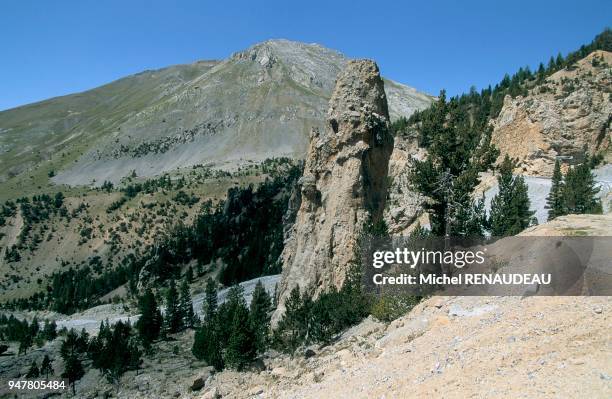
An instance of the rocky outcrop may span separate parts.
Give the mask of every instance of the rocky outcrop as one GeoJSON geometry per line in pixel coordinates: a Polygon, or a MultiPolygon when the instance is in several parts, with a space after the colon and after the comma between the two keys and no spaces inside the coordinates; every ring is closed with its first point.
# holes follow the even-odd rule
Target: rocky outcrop
{"type": "Polygon", "coordinates": [[[394,148],[389,161],[389,184],[388,195],[384,215],[384,219],[387,225],[389,233],[393,235],[407,235],[420,222],[422,226],[428,224],[422,205],[424,198],[421,194],[414,190],[410,182],[409,178],[411,167],[410,163],[412,158],[423,159],[426,155],[426,151],[418,146],[417,138],[403,135],[395,136],[394,143],[394,148]]]}
{"type": "Polygon", "coordinates": [[[355,245],[365,223],[378,221],[382,219],[387,190],[388,163],[393,147],[393,138],[389,131],[389,112],[383,83],[376,63],[367,60],[349,61],[345,70],[340,74],[330,102],[326,128],[321,132],[315,128],[312,133],[303,176],[300,180],[301,190],[301,202],[291,237],[287,240],[283,256],[283,276],[279,291],[279,308],[277,316],[284,311],[284,299],[295,285],[316,295],[332,286],[340,287],[344,279],[347,269],[356,256],[355,245]]]}
{"type": "Polygon", "coordinates": [[[578,62],[573,66],[557,72],[531,90],[527,96],[514,98],[507,96],[500,114],[493,122],[494,130],[491,142],[501,150],[500,160],[505,154],[520,160],[521,173],[531,175],[550,176],[557,156],[569,163],[581,161],[585,147],[590,154],[610,152],[610,123],[612,119],[612,103],[609,91],[612,84],[610,69],[612,62],[612,52],[596,51],[578,62]]]}

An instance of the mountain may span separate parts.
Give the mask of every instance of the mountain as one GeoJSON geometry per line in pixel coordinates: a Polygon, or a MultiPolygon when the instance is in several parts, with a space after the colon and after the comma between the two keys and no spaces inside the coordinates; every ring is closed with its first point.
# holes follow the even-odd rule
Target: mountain
{"type": "MultiPolygon", "coordinates": [[[[337,75],[349,61],[344,55],[316,44],[306,44],[284,40],[270,40],[253,46],[222,61],[204,61],[140,73],[92,90],[0,112],[0,179],[4,180],[28,170],[31,174],[48,175],[55,175],[52,181],[71,185],[100,184],[106,180],[116,182],[135,171],[138,176],[151,176],[175,169],[200,164],[211,164],[230,169],[249,160],[261,160],[278,156],[303,157],[308,143],[308,135],[312,127],[323,127],[327,105],[337,75]]],[[[406,116],[429,105],[433,97],[401,84],[386,79],[391,118],[406,116]]]]}

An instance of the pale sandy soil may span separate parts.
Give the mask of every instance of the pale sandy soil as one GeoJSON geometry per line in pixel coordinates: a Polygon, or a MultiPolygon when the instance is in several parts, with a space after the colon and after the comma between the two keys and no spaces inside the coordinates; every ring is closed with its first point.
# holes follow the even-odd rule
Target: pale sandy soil
{"type": "Polygon", "coordinates": [[[259,374],[226,372],[216,375],[210,387],[216,386],[223,397],[240,398],[254,397],[281,398],[425,398],[435,397],[456,398],[609,398],[612,394],[612,302],[610,297],[534,297],[522,299],[518,297],[434,297],[422,303],[408,315],[386,326],[369,319],[348,333],[335,346],[316,351],[317,355],[309,359],[280,359],[269,362],[272,369],[259,374]]]}

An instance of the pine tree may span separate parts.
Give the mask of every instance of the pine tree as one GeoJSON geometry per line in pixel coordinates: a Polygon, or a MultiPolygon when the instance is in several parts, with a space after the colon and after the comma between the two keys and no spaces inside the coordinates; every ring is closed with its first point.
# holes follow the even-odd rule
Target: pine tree
{"type": "Polygon", "coordinates": [[[210,278],[208,278],[205,290],[205,298],[203,307],[204,319],[201,325],[196,332],[194,338],[194,342],[192,348],[192,352],[196,358],[207,361],[206,362],[217,370],[222,370],[224,366],[222,355],[222,349],[219,337],[219,323],[217,309],[217,290],[215,282],[210,278]]]}
{"type": "Polygon", "coordinates": [[[271,299],[260,280],[256,285],[253,294],[250,306],[250,325],[255,337],[255,346],[258,353],[262,353],[266,350],[268,343],[268,338],[270,326],[270,313],[272,309],[271,299]]]}
{"type": "Polygon", "coordinates": [[[159,310],[155,296],[151,289],[149,287],[139,301],[139,308],[141,315],[136,324],[136,328],[146,348],[155,340],[159,338],[161,326],[163,322],[160,310],[159,310]]]}
{"type": "Polygon", "coordinates": [[[564,207],[563,194],[563,178],[560,166],[559,160],[556,160],[552,177],[551,184],[551,189],[548,196],[546,200],[546,209],[549,209],[548,214],[548,222],[559,216],[566,214],[564,207]]]}
{"type": "Polygon", "coordinates": [[[112,327],[102,325],[99,333],[95,340],[95,349],[90,351],[90,356],[94,367],[99,369],[109,382],[113,384],[118,389],[121,377],[131,366],[137,363],[140,358],[140,353],[132,338],[132,329],[130,324],[119,321],[112,327]]]}
{"type": "MultiPolygon", "coordinates": [[[[437,102],[424,114],[419,131],[425,137],[424,141],[429,146],[427,159],[413,161],[410,179],[416,189],[431,200],[423,204],[429,212],[432,234],[439,237],[460,230],[452,226],[457,216],[455,212],[462,208],[466,210],[472,206],[471,194],[479,182],[479,173],[488,170],[497,156],[498,152],[490,141],[492,128],[488,126],[486,117],[472,121],[456,99],[447,102],[445,92],[442,91],[437,102]]],[[[510,84],[509,77],[506,84],[510,84]]]]}
{"type": "Polygon", "coordinates": [[[166,294],[166,313],[164,318],[165,320],[165,328],[166,332],[170,334],[178,332],[181,329],[183,316],[181,310],[179,306],[178,295],[176,287],[174,280],[170,280],[169,286],[168,290],[166,294]]]}
{"type": "Polygon", "coordinates": [[[80,360],[77,356],[71,355],[65,359],[65,368],[62,374],[62,378],[66,378],[71,386],[73,391],[73,395],[76,395],[76,391],[75,384],[85,373],[82,364],[80,360]]]}
{"type": "Polygon", "coordinates": [[[546,71],[544,66],[543,63],[540,63],[538,69],[537,74],[537,78],[539,83],[543,82],[546,76],[546,71]]]}
{"type": "Polygon", "coordinates": [[[186,279],[188,283],[192,283],[194,278],[193,268],[190,265],[187,270],[185,275],[185,279],[186,279]]]}
{"type": "Polygon", "coordinates": [[[301,297],[299,286],[295,286],[291,291],[285,303],[285,313],[280,321],[278,326],[275,332],[277,340],[281,341],[281,345],[290,352],[294,352],[297,348],[304,340],[306,335],[307,327],[306,319],[307,315],[303,306],[302,295],[301,297]]]}
{"type": "Polygon", "coordinates": [[[208,323],[212,321],[215,317],[217,309],[217,289],[216,284],[213,279],[209,277],[207,280],[205,290],[205,300],[203,305],[204,307],[203,311],[205,322],[208,323]]]}
{"type": "Polygon", "coordinates": [[[26,331],[23,335],[19,341],[19,346],[18,353],[21,354],[26,354],[28,349],[32,346],[33,340],[32,336],[26,331]]]}
{"type": "Polygon", "coordinates": [[[522,176],[513,176],[513,172],[514,162],[506,155],[500,167],[498,182],[499,192],[492,200],[491,205],[490,216],[491,234],[494,236],[502,236],[515,235],[529,226],[534,212],[529,210],[530,202],[528,195],[527,187],[522,176]]]}
{"type": "Polygon", "coordinates": [[[602,213],[602,207],[601,202],[596,196],[600,189],[596,185],[594,177],[590,169],[590,161],[587,154],[583,163],[568,170],[565,179],[565,184],[562,191],[563,202],[566,212],[570,214],[598,214],[602,213]]]}
{"type": "Polygon", "coordinates": [[[80,357],[87,352],[89,344],[88,339],[88,335],[83,331],[79,336],[73,328],[66,333],[66,336],[60,347],[60,355],[65,362],[70,357],[80,357]]]}
{"type": "Polygon", "coordinates": [[[474,203],[466,200],[455,205],[453,225],[451,229],[451,234],[464,237],[484,237],[486,227],[488,226],[485,209],[485,201],[484,196],[474,203]]]}
{"type": "Polygon", "coordinates": [[[250,327],[249,318],[249,311],[243,298],[235,304],[237,305],[232,310],[233,316],[231,326],[230,335],[225,353],[225,362],[229,367],[240,371],[253,360],[256,352],[253,333],[250,327]]]}
{"type": "Polygon", "coordinates": [[[192,347],[192,352],[196,358],[206,361],[208,365],[212,366],[217,370],[222,370],[224,366],[222,354],[222,349],[218,335],[218,330],[214,324],[203,324],[196,332],[194,339],[194,343],[192,347]]]}
{"type": "Polygon", "coordinates": [[[556,69],[559,70],[563,68],[564,63],[564,59],[561,53],[559,52],[556,58],[555,63],[556,69]]]}
{"type": "Polygon", "coordinates": [[[43,331],[44,338],[49,341],[50,341],[54,340],[57,336],[57,326],[55,322],[56,321],[51,321],[45,320],[43,331]]]}
{"type": "Polygon", "coordinates": [[[46,354],[43,359],[40,370],[40,375],[45,375],[45,379],[47,380],[49,379],[49,375],[54,373],[52,372],[54,372],[51,360],[47,354],[46,354]]]}
{"type": "Polygon", "coordinates": [[[551,56],[548,63],[547,70],[548,73],[552,73],[556,68],[555,60],[553,56],[551,56]]]}
{"type": "Polygon", "coordinates": [[[127,368],[131,370],[136,370],[136,375],[138,375],[138,371],[143,362],[142,357],[142,353],[133,339],[130,339],[128,346],[128,353],[127,368]]]}
{"type": "Polygon", "coordinates": [[[29,328],[29,333],[31,337],[35,337],[38,333],[40,330],[39,321],[38,323],[38,318],[35,316],[33,319],[29,328]]]}
{"type": "Polygon", "coordinates": [[[192,298],[191,300],[190,290],[187,277],[182,282],[180,289],[179,308],[180,313],[182,317],[181,323],[184,328],[189,328],[193,327],[196,323],[196,317],[193,309],[192,298]]]}
{"type": "Polygon", "coordinates": [[[234,285],[229,290],[227,296],[227,300],[218,308],[216,320],[216,329],[221,347],[226,347],[231,336],[235,313],[241,308],[246,306],[244,298],[244,288],[239,285],[234,285]]]}
{"type": "Polygon", "coordinates": [[[32,361],[32,362],[31,366],[26,375],[26,378],[34,379],[39,377],[40,376],[40,372],[38,367],[35,361],[32,361]]]}

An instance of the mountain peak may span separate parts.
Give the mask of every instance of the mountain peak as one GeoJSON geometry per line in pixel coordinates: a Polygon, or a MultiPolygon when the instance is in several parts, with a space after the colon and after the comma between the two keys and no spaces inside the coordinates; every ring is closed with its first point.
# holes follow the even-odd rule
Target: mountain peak
{"type": "MultiPolygon", "coordinates": [[[[305,155],[310,129],[324,127],[327,104],[338,76],[350,60],[340,53],[322,46],[283,39],[271,39],[254,45],[221,61],[202,60],[188,65],[179,65],[125,78],[90,91],[47,101],[36,110],[7,111],[0,114],[0,125],[5,130],[2,138],[8,145],[3,161],[7,175],[0,175],[0,181],[45,163],[53,164],[54,182],[75,185],[101,184],[106,180],[117,182],[134,171],[140,176],[151,176],[199,164],[211,164],[224,168],[234,168],[241,163],[282,156],[301,158],[305,155]],[[21,156],[20,148],[32,148],[31,158],[21,156]],[[63,152],[70,155],[60,159],[57,155],[63,152]],[[66,109],[75,111],[66,118],[66,109]]],[[[429,105],[432,97],[386,79],[391,117],[406,116],[429,105]]]]}

